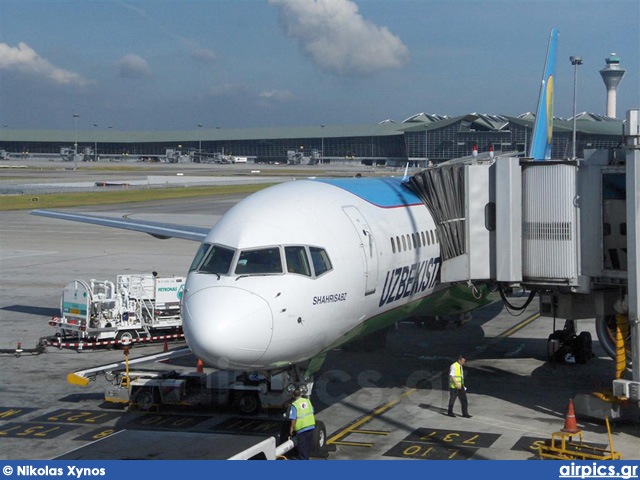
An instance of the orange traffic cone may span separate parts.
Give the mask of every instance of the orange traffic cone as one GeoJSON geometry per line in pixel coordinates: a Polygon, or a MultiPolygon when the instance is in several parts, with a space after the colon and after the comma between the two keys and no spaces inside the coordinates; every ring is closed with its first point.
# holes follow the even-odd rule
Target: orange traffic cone
{"type": "MultiPolygon", "coordinates": [[[[168,340],[165,338],[163,349],[163,353],[167,353],[168,351],[168,340]]],[[[158,363],[162,363],[166,364],[170,361],[167,359],[163,360],[162,360],[158,363]]]]}
{"type": "Polygon", "coordinates": [[[197,373],[203,373],[203,362],[199,359],[198,358],[197,365],[197,373]]]}
{"type": "Polygon", "coordinates": [[[563,432],[572,433],[576,433],[580,431],[577,426],[575,414],[574,407],[572,399],[570,399],[567,411],[564,427],[562,430],[563,432]]]}

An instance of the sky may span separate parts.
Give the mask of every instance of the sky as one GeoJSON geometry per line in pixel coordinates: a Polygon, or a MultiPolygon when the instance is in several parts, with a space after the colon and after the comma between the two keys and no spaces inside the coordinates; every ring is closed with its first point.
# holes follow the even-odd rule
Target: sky
{"type": "Polygon", "coordinates": [[[617,52],[627,73],[618,90],[617,117],[624,118],[627,109],[640,107],[640,3],[636,0],[510,0],[506,1],[394,0],[83,0],[0,0],[0,122],[2,128],[57,130],[85,129],[146,130],[194,130],[200,128],[234,128],[334,124],[373,124],[389,118],[399,122],[419,112],[455,116],[473,112],[512,115],[535,111],[550,30],[554,26],[560,31],[555,96],[555,115],[566,119],[573,114],[573,69],[568,56],[581,55],[584,64],[578,68],[577,110],[606,114],[606,90],[599,73],[610,53],[617,52]]]}

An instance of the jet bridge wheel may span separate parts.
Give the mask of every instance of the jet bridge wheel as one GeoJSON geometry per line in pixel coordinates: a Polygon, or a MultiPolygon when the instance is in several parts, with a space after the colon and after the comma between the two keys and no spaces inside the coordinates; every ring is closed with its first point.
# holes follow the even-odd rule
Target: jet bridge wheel
{"type": "Polygon", "coordinates": [[[548,337],[547,344],[547,359],[551,362],[562,362],[567,354],[573,355],[576,363],[585,364],[593,357],[592,348],[592,340],[590,332],[582,332],[578,335],[571,329],[564,328],[566,330],[556,330],[548,337]]]}
{"type": "Polygon", "coordinates": [[[582,332],[574,339],[574,349],[576,362],[580,364],[584,364],[588,362],[593,356],[592,349],[592,338],[590,332],[582,332]]]}
{"type": "Polygon", "coordinates": [[[553,333],[548,337],[547,344],[547,357],[548,361],[552,362],[561,361],[562,355],[561,348],[562,346],[563,332],[559,330],[553,333]]]}

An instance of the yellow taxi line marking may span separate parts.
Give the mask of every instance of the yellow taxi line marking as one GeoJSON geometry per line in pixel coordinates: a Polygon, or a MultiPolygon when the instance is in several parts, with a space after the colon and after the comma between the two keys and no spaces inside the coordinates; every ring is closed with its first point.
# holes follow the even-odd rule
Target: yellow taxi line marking
{"type": "Polygon", "coordinates": [[[528,325],[535,320],[540,317],[540,313],[537,313],[521,322],[497,336],[497,338],[505,338],[515,333],[521,329],[528,325]]]}
{"type": "Polygon", "coordinates": [[[352,432],[370,421],[376,416],[380,415],[397,404],[405,398],[416,392],[418,388],[412,388],[396,399],[380,407],[372,413],[362,418],[335,435],[326,442],[328,444],[334,443],[341,438],[352,432]]]}
{"type": "Polygon", "coordinates": [[[337,441],[332,443],[332,444],[337,445],[354,446],[371,448],[374,444],[372,443],[364,443],[345,441],[337,441]]]}
{"type": "MultiPolygon", "coordinates": [[[[417,388],[412,388],[396,399],[380,407],[370,414],[365,416],[327,440],[326,444],[349,445],[358,445],[352,442],[338,441],[340,439],[351,433],[365,433],[377,434],[371,431],[359,430],[359,427],[367,423],[377,416],[382,414],[400,402],[400,401],[416,392],[417,388]]],[[[536,313],[518,324],[495,337],[497,339],[505,338],[513,334],[528,325],[535,320],[540,317],[540,313],[536,313]]],[[[369,445],[367,444],[361,444],[357,446],[369,445]]]]}
{"type": "Polygon", "coordinates": [[[367,434],[372,435],[388,435],[391,433],[388,431],[383,431],[365,430],[352,430],[351,433],[367,434]]]}

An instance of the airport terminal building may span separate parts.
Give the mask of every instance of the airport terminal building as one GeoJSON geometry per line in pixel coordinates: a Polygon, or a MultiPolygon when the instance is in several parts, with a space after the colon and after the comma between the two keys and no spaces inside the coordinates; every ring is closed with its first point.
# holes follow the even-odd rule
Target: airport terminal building
{"type": "MultiPolygon", "coordinates": [[[[112,129],[67,131],[50,130],[46,131],[2,129],[0,137],[0,148],[13,157],[22,155],[58,157],[62,149],[72,149],[77,138],[78,152],[89,152],[87,158],[92,158],[96,151],[99,158],[150,158],[161,161],[166,159],[167,150],[202,152],[202,157],[191,155],[191,160],[210,159],[213,153],[246,157],[257,162],[286,162],[292,155],[312,157],[322,163],[345,162],[397,166],[410,162],[418,166],[425,166],[428,161],[436,163],[471,154],[476,144],[479,152],[488,151],[491,146],[495,152],[517,151],[525,153],[529,149],[535,115],[528,113],[515,117],[474,113],[456,117],[420,113],[400,122],[387,120],[377,124],[355,125],[324,125],[301,127],[222,128],[181,131],[117,131],[112,129]]],[[[585,149],[618,147],[623,139],[623,121],[585,112],[576,116],[577,132],[577,156],[582,157],[585,149]]],[[[572,120],[554,119],[553,158],[568,158],[572,153],[572,120]]]]}

